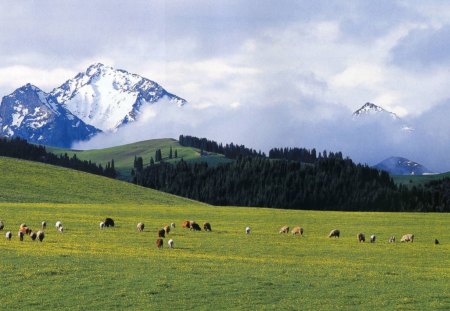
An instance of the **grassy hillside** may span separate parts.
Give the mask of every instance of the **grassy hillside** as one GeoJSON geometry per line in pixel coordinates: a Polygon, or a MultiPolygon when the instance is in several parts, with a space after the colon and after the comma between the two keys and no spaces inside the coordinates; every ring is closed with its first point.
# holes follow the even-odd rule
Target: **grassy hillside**
{"type": "MultiPolygon", "coordinates": [[[[215,165],[219,163],[225,163],[230,161],[222,155],[216,154],[210,154],[207,156],[200,156],[200,150],[194,148],[181,146],[175,139],[154,139],[120,146],[102,149],[84,150],[73,150],[50,147],[46,147],[47,150],[56,154],[62,154],[66,153],[70,156],[76,154],[79,159],[86,160],[90,160],[96,163],[104,165],[112,159],[114,159],[116,169],[120,175],[119,179],[126,179],[130,177],[130,172],[133,166],[135,156],[139,156],[143,158],[144,164],[148,164],[151,157],[155,158],[155,151],[160,148],[164,160],[168,161],[170,147],[172,147],[173,151],[177,150],[178,156],[178,160],[182,158],[187,161],[206,161],[211,165],[215,165]]],[[[176,159],[171,160],[176,162],[176,159]]]]}
{"type": "Polygon", "coordinates": [[[393,176],[394,181],[397,185],[402,184],[410,187],[414,186],[423,185],[428,182],[436,180],[440,180],[444,178],[449,178],[450,176],[450,172],[445,173],[432,175],[420,175],[414,176],[410,175],[406,176],[404,175],[400,176],[393,176]]]}
{"type": "Polygon", "coordinates": [[[36,203],[41,202],[64,203],[90,203],[117,204],[121,203],[148,204],[166,204],[181,205],[190,204],[190,200],[145,188],[136,186],[132,184],[69,169],[33,162],[3,157],[0,158],[0,202],[23,202],[36,203]]]}

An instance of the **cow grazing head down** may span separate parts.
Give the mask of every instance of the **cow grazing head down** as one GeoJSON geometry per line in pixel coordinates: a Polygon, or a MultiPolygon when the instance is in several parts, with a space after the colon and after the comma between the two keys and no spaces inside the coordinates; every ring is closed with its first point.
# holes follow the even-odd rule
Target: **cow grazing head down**
{"type": "Polygon", "coordinates": [[[157,239],[156,241],[156,245],[158,249],[162,249],[163,247],[163,239],[157,239]]]}

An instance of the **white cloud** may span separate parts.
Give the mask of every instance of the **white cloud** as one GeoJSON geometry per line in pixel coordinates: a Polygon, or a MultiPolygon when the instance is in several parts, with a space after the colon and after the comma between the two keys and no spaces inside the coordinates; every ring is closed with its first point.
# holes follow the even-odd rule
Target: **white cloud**
{"type": "Polygon", "coordinates": [[[48,69],[42,69],[19,65],[11,66],[0,68],[0,80],[1,90],[5,92],[4,95],[9,94],[19,87],[24,85],[30,83],[46,91],[50,91],[64,81],[69,77],[74,75],[73,71],[64,68],[48,69]]]}

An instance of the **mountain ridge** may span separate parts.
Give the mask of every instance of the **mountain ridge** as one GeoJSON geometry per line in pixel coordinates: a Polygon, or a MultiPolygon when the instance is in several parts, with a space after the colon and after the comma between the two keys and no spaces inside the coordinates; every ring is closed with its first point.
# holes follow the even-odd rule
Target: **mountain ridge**
{"type": "Polygon", "coordinates": [[[3,97],[0,106],[0,135],[8,137],[18,136],[30,142],[66,148],[71,146],[74,142],[87,140],[101,132],[114,132],[120,127],[137,120],[143,107],[165,100],[180,107],[186,104],[186,100],[167,91],[157,83],[141,76],[123,70],[97,63],[88,67],[85,72],[81,72],[48,93],[29,83],[17,89],[10,94],[3,97]]]}

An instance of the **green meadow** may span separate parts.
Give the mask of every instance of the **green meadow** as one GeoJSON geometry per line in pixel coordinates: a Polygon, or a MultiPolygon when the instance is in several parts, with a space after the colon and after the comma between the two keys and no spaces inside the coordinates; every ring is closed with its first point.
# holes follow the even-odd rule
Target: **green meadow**
{"type": "Polygon", "coordinates": [[[183,309],[244,310],[450,310],[450,218],[448,214],[329,212],[281,210],[260,208],[216,207],[101,177],[36,163],[0,158],[0,219],[6,224],[3,233],[10,229],[13,233],[12,241],[0,238],[0,273],[2,281],[0,296],[2,310],[42,310],[46,309],[75,310],[178,310],[183,309]],[[36,231],[44,219],[48,222],[44,242],[32,241],[27,235],[22,243],[17,238],[18,227],[23,222],[36,231]],[[195,232],[181,228],[182,220],[209,221],[213,232],[195,232]],[[158,229],[173,222],[177,225],[164,240],[164,248],[160,251],[155,244],[158,229]],[[304,237],[277,233],[282,225],[303,226],[304,237]],[[388,238],[394,234],[398,240],[405,233],[415,234],[414,243],[387,243],[388,238]],[[377,235],[376,243],[358,243],[356,237],[358,232],[377,235]],[[117,225],[113,228],[99,229],[99,223],[106,217],[112,217],[117,225]],[[327,238],[329,231],[335,228],[341,229],[341,238],[327,238]],[[60,219],[66,231],[58,234],[53,224],[60,219]],[[136,223],[145,222],[145,232],[137,232],[136,223]],[[167,247],[168,238],[174,239],[174,250],[167,247]],[[245,226],[251,226],[251,234],[245,234],[245,226]],[[437,237],[439,245],[433,243],[437,237]]]}
{"type": "Polygon", "coordinates": [[[155,153],[157,149],[161,149],[162,156],[165,161],[177,161],[182,158],[186,161],[195,162],[206,161],[210,165],[216,165],[219,163],[224,163],[232,161],[219,154],[210,153],[206,156],[200,156],[200,150],[194,148],[182,146],[176,140],[167,138],[168,139],[153,139],[109,148],[85,150],[72,150],[45,146],[47,150],[56,154],[62,154],[67,153],[71,158],[75,153],[80,160],[88,160],[104,166],[114,158],[115,167],[119,175],[119,179],[129,179],[131,170],[133,168],[135,156],[142,157],[145,165],[149,164],[151,156],[155,159],[155,153]],[[170,148],[172,148],[174,154],[177,149],[178,159],[169,159],[170,148]]]}

